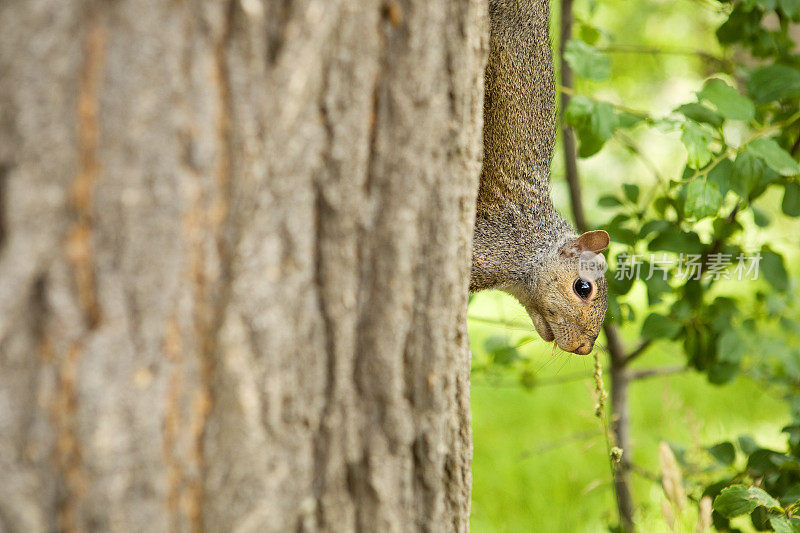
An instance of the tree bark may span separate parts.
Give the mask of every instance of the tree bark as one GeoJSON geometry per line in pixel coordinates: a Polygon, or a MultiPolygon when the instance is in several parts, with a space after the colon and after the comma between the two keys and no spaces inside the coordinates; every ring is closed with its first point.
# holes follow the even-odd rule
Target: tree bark
{"type": "Polygon", "coordinates": [[[0,531],[447,531],[468,529],[470,483],[469,368],[465,320],[472,228],[481,154],[482,84],[488,33],[484,1],[366,0],[94,1],[10,0],[0,3],[0,497],[0,531]]]}

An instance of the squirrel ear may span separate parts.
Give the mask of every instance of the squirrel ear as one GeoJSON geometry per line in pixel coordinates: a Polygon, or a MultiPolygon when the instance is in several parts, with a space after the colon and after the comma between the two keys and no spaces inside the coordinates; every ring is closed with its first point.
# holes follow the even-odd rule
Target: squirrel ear
{"type": "Polygon", "coordinates": [[[598,253],[606,249],[609,244],[609,236],[607,232],[603,230],[597,230],[584,233],[575,239],[567,243],[561,250],[561,255],[567,257],[571,256],[576,257],[583,252],[589,252],[598,253]]]}
{"type": "Polygon", "coordinates": [[[578,237],[574,244],[579,251],[590,251],[595,253],[599,253],[607,248],[610,240],[607,232],[603,230],[597,230],[584,233],[578,237]]]}

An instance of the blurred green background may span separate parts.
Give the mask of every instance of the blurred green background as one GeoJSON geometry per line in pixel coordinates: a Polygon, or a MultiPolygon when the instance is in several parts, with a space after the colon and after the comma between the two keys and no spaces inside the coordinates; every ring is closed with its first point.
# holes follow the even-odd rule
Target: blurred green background
{"type": "MultiPolygon", "coordinates": [[[[594,414],[595,399],[591,357],[567,354],[536,338],[519,351],[529,360],[517,363],[535,372],[541,384],[527,388],[519,382],[516,371],[500,372],[495,375],[475,374],[472,386],[472,413],[474,445],[472,531],[606,531],[616,517],[603,428],[594,414]]],[[[630,393],[634,461],[653,475],[658,475],[658,443],[663,440],[688,447],[698,447],[750,433],[763,445],[778,444],[783,440],[779,432],[787,418],[787,407],[775,391],[765,390],[762,385],[743,375],[727,386],[710,385],[703,374],[687,373],[633,382],[630,393]]],[[[660,513],[663,494],[659,483],[637,474],[633,478],[641,531],[669,531],[660,513]]],[[[476,295],[470,306],[470,316],[510,318],[524,324],[530,319],[513,299],[498,292],[476,295]]],[[[485,343],[494,336],[504,336],[512,343],[537,334],[471,320],[469,328],[475,366],[486,356],[485,343]]],[[[647,365],[680,363],[682,356],[670,343],[662,342],[648,355],[647,365]]]]}
{"type": "MultiPolygon", "coordinates": [[[[525,311],[510,297],[496,291],[474,295],[469,306],[469,331],[473,358],[472,417],[474,441],[472,531],[607,531],[617,518],[603,426],[594,415],[593,357],[567,354],[538,338],[525,311]],[[519,346],[519,351],[508,355],[515,360],[496,365],[497,346],[519,346]]],[[[611,74],[603,81],[578,80],[576,91],[655,115],[664,115],[691,98],[713,70],[698,51],[715,56],[723,54],[714,32],[730,11],[718,2],[678,0],[578,2],[574,3],[575,35],[601,29],[600,43],[609,48],[611,74]],[[637,52],[610,51],[631,45],[637,52]]],[[[764,384],[744,371],[731,383],[720,386],[709,384],[705,374],[691,371],[633,382],[630,389],[632,456],[637,468],[632,475],[638,527],[643,531],[670,531],[662,516],[663,491],[659,482],[658,444],[663,440],[696,455],[705,446],[751,433],[762,446],[785,446],[786,436],[779,434],[790,414],[781,389],[764,384]]],[[[618,193],[622,183],[637,183],[645,192],[656,184],[651,166],[668,179],[679,177],[687,158],[678,133],[646,128],[630,133],[643,154],[633,154],[619,142],[611,141],[597,155],[579,162],[589,226],[598,227],[609,220],[611,212],[596,206],[599,196],[618,193]]],[[[754,203],[772,220],[768,227],[758,227],[749,214],[740,221],[744,227],[740,241],[755,249],[766,243],[783,254],[790,274],[797,277],[799,220],[781,214],[781,192],[769,190],[754,203]]],[[[654,367],[686,364],[680,342],[660,340],[633,367],[654,367]]],[[[637,281],[626,300],[635,308],[638,319],[621,327],[624,341],[634,346],[649,305],[643,283],[637,281]]],[[[559,134],[552,169],[552,195],[558,210],[570,219],[559,134]]],[[[551,2],[551,37],[558,46],[559,2],[551,2]]],[[[753,292],[753,284],[727,283],[715,288],[721,292],[753,292]]],[[[753,528],[743,517],[733,522],[747,531],[753,528]]],[[[746,354],[751,361],[766,356],[756,351],[746,354]]],[[[595,349],[605,358],[602,335],[595,349]]],[[[609,257],[623,248],[613,243],[609,257]]],[[[793,320],[798,319],[796,311],[787,310],[793,320]]]]}

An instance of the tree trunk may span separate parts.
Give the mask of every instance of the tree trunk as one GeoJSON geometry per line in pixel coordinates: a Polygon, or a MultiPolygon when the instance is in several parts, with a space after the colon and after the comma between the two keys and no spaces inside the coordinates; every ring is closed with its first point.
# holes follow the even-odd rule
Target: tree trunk
{"type": "Polygon", "coordinates": [[[6,0],[0,4],[0,457],[0,531],[446,531],[467,529],[470,485],[469,370],[465,318],[473,215],[481,155],[482,81],[488,34],[484,2],[451,0],[118,1],[6,0]]]}

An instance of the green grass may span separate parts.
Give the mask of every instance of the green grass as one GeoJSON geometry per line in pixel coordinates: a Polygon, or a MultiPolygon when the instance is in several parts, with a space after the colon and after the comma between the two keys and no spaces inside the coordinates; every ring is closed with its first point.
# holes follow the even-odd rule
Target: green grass
{"type": "MultiPolygon", "coordinates": [[[[520,363],[545,383],[528,390],[514,381],[518,371],[490,376],[477,371],[472,379],[472,416],[474,441],[472,531],[523,532],[603,531],[617,521],[603,429],[594,414],[595,400],[591,358],[552,351],[552,346],[538,339],[528,342],[520,351],[528,360],[520,363]],[[576,380],[555,384],[545,382],[557,378],[569,379],[575,376],[576,380]]],[[[658,444],[663,440],[695,449],[750,432],[762,445],[780,445],[780,427],[787,419],[787,408],[782,400],[745,377],[723,387],[712,386],[698,373],[686,373],[632,383],[630,394],[633,450],[628,450],[639,467],[658,475],[658,444]]],[[[668,531],[661,516],[661,486],[640,476],[633,477],[639,524],[643,531],[668,531]]],[[[499,293],[478,294],[470,305],[470,316],[491,316],[523,323],[528,320],[523,310],[511,298],[499,293]]],[[[470,321],[470,332],[475,368],[485,362],[484,343],[489,337],[499,335],[514,343],[531,334],[525,331],[470,321]]],[[[680,364],[680,351],[666,343],[658,343],[642,359],[647,366],[680,364]]]]}

